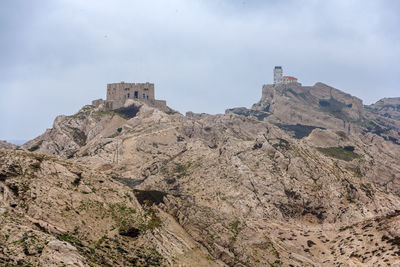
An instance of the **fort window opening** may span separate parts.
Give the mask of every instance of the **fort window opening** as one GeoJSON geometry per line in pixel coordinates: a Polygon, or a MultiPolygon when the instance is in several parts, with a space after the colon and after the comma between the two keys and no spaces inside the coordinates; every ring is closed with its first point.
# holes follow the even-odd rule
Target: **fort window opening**
{"type": "Polygon", "coordinates": [[[138,91],[135,91],[134,94],[134,98],[138,99],[138,91]]]}
{"type": "Polygon", "coordinates": [[[130,98],[130,93],[128,93],[127,96],[127,98],[130,98]]]}
{"type": "Polygon", "coordinates": [[[125,88],[126,91],[129,91],[131,89],[129,88],[125,88]]]}
{"type": "Polygon", "coordinates": [[[147,98],[146,97],[146,96],[143,92],[143,99],[147,98]]]}

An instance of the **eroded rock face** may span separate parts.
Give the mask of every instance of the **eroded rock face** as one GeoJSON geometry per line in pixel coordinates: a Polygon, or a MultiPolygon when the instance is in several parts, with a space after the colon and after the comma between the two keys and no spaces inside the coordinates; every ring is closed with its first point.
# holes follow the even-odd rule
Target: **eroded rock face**
{"type": "Polygon", "coordinates": [[[84,106],[77,114],[70,116],[58,116],[53,123],[53,128],[48,130],[42,135],[26,143],[21,147],[29,150],[50,155],[57,155],[66,158],[72,158],[76,152],[90,142],[95,142],[99,136],[106,137],[112,137],[116,130],[116,127],[126,120],[123,115],[111,111],[107,111],[91,106],[84,106]]]}
{"type": "Polygon", "coordinates": [[[206,265],[214,265],[207,258],[207,253],[200,250],[201,245],[192,240],[181,227],[164,212],[156,207],[152,208],[142,207],[131,190],[108,176],[78,164],[61,160],[41,154],[17,151],[8,151],[0,150],[0,240],[0,265],[67,266],[137,266],[168,265],[196,259],[206,265]],[[136,229],[134,236],[125,233],[132,233],[132,229],[136,229]]]}
{"type": "Polygon", "coordinates": [[[366,115],[367,119],[365,132],[370,132],[378,135],[396,144],[400,144],[400,98],[385,98],[380,100],[376,103],[372,105],[366,107],[366,115]]]}
{"type": "MultiPolygon", "coordinates": [[[[262,110],[271,113],[271,117],[267,117],[270,121],[283,122],[287,124],[301,124],[341,130],[352,131],[350,125],[344,125],[343,121],[350,122],[360,120],[364,113],[363,105],[361,100],[334,88],[322,83],[317,83],[313,86],[303,86],[295,83],[292,84],[264,85],[262,91],[262,97],[259,103],[255,104],[252,109],[257,110],[262,110]]],[[[357,129],[352,130],[357,132],[357,129]]]]}
{"type": "Polygon", "coordinates": [[[386,98],[379,101],[375,105],[364,106],[361,100],[355,97],[322,83],[317,83],[313,86],[302,86],[297,83],[291,84],[263,85],[261,100],[250,109],[242,108],[227,109],[226,113],[233,113],[249,117],[254,117],[260,120],[266,120],[291,133],[291,135],[299,139],[309,135],[313,129],[309,127],[324,129],[328,129],[345,132],[347,134],[357,134],[371,132],[377,134],[385,139],[400,145],[400,114],[398,108],[399,103],[399,98],[386,98]]]}
{"type": "Polygon", "coordinates": [[[367,106],[371,111],[385,117],[397,120],[400,120],[400,98],[383,98],[374,104],[369,106],[367,106]]]}
{"type": "MultiPolygon", "coordinates": [[[[151,206],[159,211],[158,216],[162,224],[149,239],[169,265],[173,265],[173,260],[166,255],[181,255],[174,258],[188,265],[206,266],[212,263],[229,266],[333,266],[337,265],[352,266],[348,261],[365,266],[375,266],[386,263],[392,265],[398,264],[400,252],[397,245],[400,202],[400,146],[389,139],[390,131],[377,133],[354,121],[374,122],[382,126],[389,125],[389,121],[380,121],[381,116],[364,109],[361,100],[322,84],[311,87],[264,87],[262,100],[249,111],[242,107],[238,116],[233,110],[223,115],[193,114],[169,114],[142,104],[133,118],[115,118],[116,114],[108,114],[100,120],[96,120],[99,111],[79,112],[81,118],[61,118],[56,129],[48,130],[55,135],[46,134],[34,141],[56,145],[56,138],[65,138],[66,142],[76,144],[73,155],[69,161],[90,167],[91,171],[115,179],[132,188],[143,206],[151,206]],[[77,124],[88,137],[85,144],[79,145],[63,128],[77,124]],[[82,121],[93,125],[84,129],[82,121]],[[205,254],[213,261],[207,263],[205,254]]],[[[17,166],[8,165],[0,172],[0,177],[15,177],[20,171],[17,166]]],[[[81,185],[80,190],[86,195],[100,196],[99,189],[81,185]]],[[[39,150],[44,153],[55,154],[65,158],[69,157],[65,147],[58,150],[39,150]]],[[[136,223],[132,229],[141,229],[136,223]]],[[[127,190],[119,187],[115,191],[127,190]]],[[[3,178],[6,183],[11,178],[3,178]]],[[[123,234],[130,233],[128,228],[123,234]]]]}

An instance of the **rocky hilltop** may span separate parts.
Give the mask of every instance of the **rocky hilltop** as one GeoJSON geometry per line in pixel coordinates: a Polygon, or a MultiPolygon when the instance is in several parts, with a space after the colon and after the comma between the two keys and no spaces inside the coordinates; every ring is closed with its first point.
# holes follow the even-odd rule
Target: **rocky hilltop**
{"type": "MultiPolygon", "coordinates": [[[[75,115],[57,117],[52,128],[22,147],[34,152],[2,152],[7,161],[1,165],[1,182],[11,200],[1,202],[5,217],[0,221],[15,233],[15,238],[2,240],[7,253],[3,260],[18,260],[17,254],[23,256],[25,245],[16,238],[33,231],[42,238],[46,251],[51,239],[70,248],[65,255],[80,259],[80,264],[123,265],[128,262],[182,266],[316,266],[400,266],[400,167],[399,124],[394,111],[388,116],[381,114],[387,102],[364,107],[361,100],[324,84],[318,83],[310,87],[295,85],[264,86],[261,100],[250,109],[238,108],[227,110],[226,114],[213,115],[189,113],[185,116],[171,110],[163,111],[135,101],[118,110],[109,111],[103,107],[85,106],[75,115]],[[119,216],[128,216],[130,222],[123,225],[119,216]],[[23,221],[24,229],[17,228],[16,218],[23,221]],[[113,211],[112,204],[126,205],[113,211]],[[100,240],[104,235],[107,245],[100,240]],[[82,246],[74,241],[81,240],[82,246]]],[[[35,262],[53,262],[42,253],[28,258],[35,262]]],[[[49,248],[48,256],[58,254],[49,248]]]]}
{"type": "Polygon", "coordinates": [[[16,149],[17,147],[16,145],[9,143],[5,141],[0,141],[0,149],[8,149],[13,150],[11,149],[16,149]]]}
{"type": "Polygon", "coordinates": [[[292,130],[296,137],[303,137],[309,134],[315,128],[320,128],[345,131],[348,134],[353,134],[372,132],[386,139],[399,144],[400,142],[399,98],[383,99],[370,106],[364,106],[361,100],[355,97],[322,83],[317,83],[313,86],[302,86],[298,83],[293,83],[289,84],[263,85],[261,100],[250,109],[244,108],[236,108],[227,110],[227,113],[231,112],[242,115],[256,117],[261,120],[266,120],[285,130],[292,130]]]}

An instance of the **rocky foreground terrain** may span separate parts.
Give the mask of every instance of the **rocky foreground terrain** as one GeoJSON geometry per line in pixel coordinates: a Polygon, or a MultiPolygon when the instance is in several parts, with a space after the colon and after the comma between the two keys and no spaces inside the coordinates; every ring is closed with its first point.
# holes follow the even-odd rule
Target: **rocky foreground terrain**
{"type": "Polygon", "coordinates": [[[184,116],[172,110],[164,112],[140,102],[131,102],[121,109],[112,111],[87,105],[74,115],[57,117],[52,129],[21,147],[26,151],[1,150],[0,170],[0,264],[17,264],[37,266],[250,266],[400,266],[400,120],[398,116],[400,99],[384,99],[371,106],[364,106],[361,100],[321,83],[308,87],[293,85],[264,86],[261,100],[250,109],[238,108],[227,110],[225,114],[214,115],[189,113],[184,116]]]}

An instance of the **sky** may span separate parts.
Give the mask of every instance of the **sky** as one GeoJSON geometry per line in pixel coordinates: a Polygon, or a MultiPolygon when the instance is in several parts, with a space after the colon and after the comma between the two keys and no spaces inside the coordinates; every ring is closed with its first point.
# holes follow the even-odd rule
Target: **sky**
{"type": "Polygon", "coordinates": [[[260,99],[262,85],[273,83],[273,66],[282,65],[284,74],[296,76],[304,86],[322,82],[358,97],[366,104],[370,104],[384,97],[400,97],[400,0],[291,0],[283,1],[261,0],[145,0],[0,0],[0,140],[32,139],[51,127],[56,116],[74,114],[83,106],[98,98],[105,98],[107,83],[121,82],[155,82],[156,98],[167,100],[168,105],[184,114],[188,111],[211,113],[224,113],[225,109],[242,106],[249,107],[260,99]]]}

